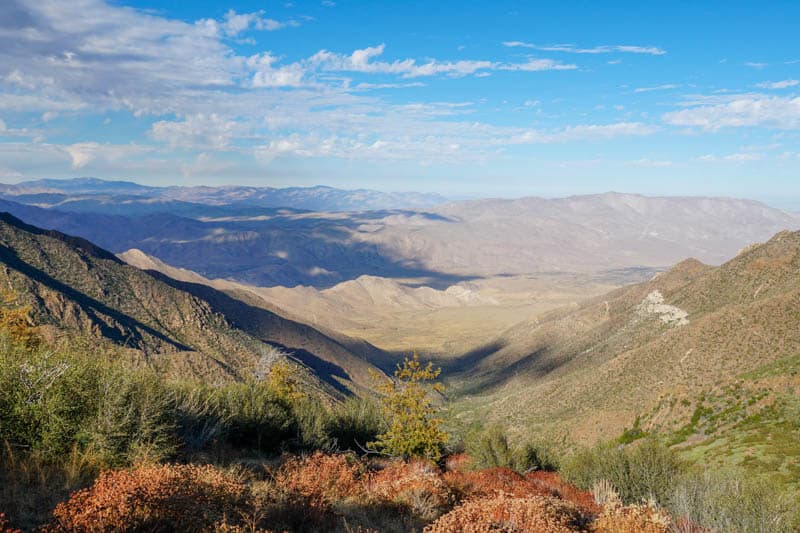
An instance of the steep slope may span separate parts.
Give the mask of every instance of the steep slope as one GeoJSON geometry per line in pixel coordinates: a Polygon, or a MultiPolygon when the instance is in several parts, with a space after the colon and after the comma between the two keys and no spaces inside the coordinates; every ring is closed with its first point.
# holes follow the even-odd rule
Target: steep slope
{"type": "Polygon", "coordinates": [[[292,351],[300,359],[328,381],[333,381],[343,376],[368,388],[372,383],[372,373],[376,365],[388,370],[393,369],[397,359],[364,341],[351,338],[323,325],[314,327],[299,321],[312,319],[313,310],[301,306],[287,311],[262,293],[263,289],[225,280],[209,280],[191,271],[173,267],[136,249],[132,249],[117,255],[120,259],[133,266],[146,271],[170,284],[206,300],[236,326],[251,335],[270,343],[295,347],[292,351]]]}
{"type": "MultiPolygon", "coordinates": [[[[791,358],[800,355],[800,232],[781,232],[764,244],[751,246],[720,267],[710,267],[689,259],[649,281],[621,289],[570,308],[558,310],[538,320],[522,322],[492,342],[459,360],[450,370],[461,396],[456,409],[465,420],[505,418],[521,432],[530,433],[539,430],[568,430],[576,440],[585,442],[618,435],[640,415],[643,430],[676,431],[691,423],[690,434],[704,413],[703,398],[718,397],[739,386],[745,399],[777,394],[789,387],[800,385],[796,372],[777,375],[778,380],[749,382],[742,377],[776,367],[796,368],[791,358]]],[[[740,422],[753,412],[743,409],[730,423],[740,422]]],[[[750,407],[762,405],[754,400],[750,407]]]]}
{"type": "Polygon", "coordinates": [[[172,371],[213,380],[237,378],[247,375],[272,346],[281,345],[297,360],[314,370],[330,385],[341,390],[367,385],[364,367],[372,366],[339,344],[307,326],[290,321],[260,308],[248,306],[212,289],[190,292],[192,287],[162,275],[156,276],[127,265],[108,252],[82,239],[28,225],[3,212],[0,216],[0,258],[2,282],[17,290],[31,306],[37,323],[49,324],[58,330],[72,331],[127,348],[130,353],[165,366],[172,371]],[[261,328],[235,327],[242,316],[258,322],[261,328]],[[339,365],[342,359],[352,364],[353,359],[360,361],[352,375],[339,365]],[[235,319],[224,315],[227,310],[236,310],[235,319]]]}

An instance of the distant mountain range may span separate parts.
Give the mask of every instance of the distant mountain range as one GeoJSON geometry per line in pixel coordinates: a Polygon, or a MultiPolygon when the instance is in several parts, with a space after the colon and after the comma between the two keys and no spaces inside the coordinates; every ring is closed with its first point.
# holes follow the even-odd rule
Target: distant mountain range
{"type": "Polygon", "coordinates": [[[326,335],[307,325],[291,320],[202,284],[168,277],[161,273],[146,272],[124,263],[112,254],[83,239],[31,226],[6,213],[0,213],[0,283],[18,293],[31,308],[36,323],[50,327],[56,336],[61,332],[88,337],[98,342],[116,346],[142,361],[156,364],[170,373],[213,381],[245,378],[276,346],[306,370],[310,380],[333,394],[370,387],[370,370],[378,370],[367,361],[367,355],[374,356],[378,350],[360,341],[326,335]]]}
{"type": "Polygon", "coordinates": [[[383,192],[365,189],[347,190],[324,186],[283,188],[236,186],[168,186],[164,187],[146,186],[128,181],[110,181],[93,178],[45,179],[24,182],[13,185],[0,185],[0,196],[19,202],[68,211],[138,215],[157,212],[177,212],[189,216],[193,214],[200,216],[209,215],[208,206],[227,206],[230,213],[234,207],[239,211],[255,208],[288,208],[296,210],[327,211],[332,212],[427,207],[444,203],[448,200],[440,195],[409,192],[383,192]]]}
{"type": "MultiPolygon", "coordinates": [[[[248,188],[157,188],[161,197],[131,196],[131,191],[148,191],[153,189],[126,182],[110,182],[122,196],[84,197],[74,191],[96,191],[109,183],[96,180],[76,180],[60,186],[66,192],[6,193],[0,207],[31,223],[84,237],[117,254],[134,247],[171,265],[192,270],[209,279],[227,278],[257,286],[302,285],[325,288],[366,275],[390,278],[441,289],[470,279],[552,272],[596,272],[635,268],[663,268],[689,256],[710,264],[720,264],[746,245],[765,240],[780,230],[800,228],[800,216],[752,201],[722,198],[654,197],[613,193],[555,199],[480,200],[450,203],[430,208],[337,212],[303,211],[282,207],[255,207],[248,202],[269,190],[248,188]]],[[[282,189],[284,199],[299,191],[304,195],[336,189],[282,189]]],[[[25,184],[32,190],[53,190],[53,183],[47,180],[25,184]]],[[[298,207],[302,202],[286,202],[298,207]]]]}

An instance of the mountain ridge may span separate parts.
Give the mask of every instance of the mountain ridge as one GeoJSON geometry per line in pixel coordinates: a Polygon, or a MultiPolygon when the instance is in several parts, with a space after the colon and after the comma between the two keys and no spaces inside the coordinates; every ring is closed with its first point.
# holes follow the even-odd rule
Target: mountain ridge
{"type": "Polygon", "coordinates": [[[155,276],[125,263],[115,256],[85,240],[31,226],[8,214],[1,214],[0,219],[0,263],[5,267],[1,273],[8,285],[22,295],[31,307],[35,321],[65,331],[70,331],[121,347],[132,354],[140,354],[145,361],[156,358],[166,363],[179,374],[211,379],[242,379],[272,347],[279,346],[299,363],[316,372],[323,388],[345,394],[368,387],[372,365],[340,343],[303,324],[288,320],[267,310],[248,306],[210,288],[198,291],[160,274],[155,276]],[[235,324],[245,314],[260,325],[257,329],[235,324]],[[228,317],[221,310],[239,308],[239,316],[228,317]]]}

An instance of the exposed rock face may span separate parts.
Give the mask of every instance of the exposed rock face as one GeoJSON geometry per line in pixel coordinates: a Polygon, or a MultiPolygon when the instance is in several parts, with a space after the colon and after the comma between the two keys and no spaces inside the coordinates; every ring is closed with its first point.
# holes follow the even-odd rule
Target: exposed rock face
{"type": "Polygon", "coordinates": [[[678,326],[682,326],[689,323],[687,312],[677,307],[664,303],[664,298],[660,291],[654,290],[648,294],[637,308],[638,313],[645,316],[650,315],[657,315],[660,320],[664,323],[678,326]]]}

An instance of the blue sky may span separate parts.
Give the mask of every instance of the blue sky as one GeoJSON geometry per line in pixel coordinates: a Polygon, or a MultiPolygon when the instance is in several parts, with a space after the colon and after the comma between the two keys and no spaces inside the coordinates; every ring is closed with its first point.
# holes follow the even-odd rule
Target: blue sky
{"type": "Polygon", "coordinates": [[[612,190],[650,194],[693,194],[749,197],[800,210],[800,48],[795,32],[800,22],[800,2],[388,2],[366,1],[216,2],[64,0],[5,0],[0,7],[0,181],[13,182],[31,178],[87,176],[134,179],[149,184],[327,185],[395,190],[434,191],[456,196],[551,196],[612,190]]]}

